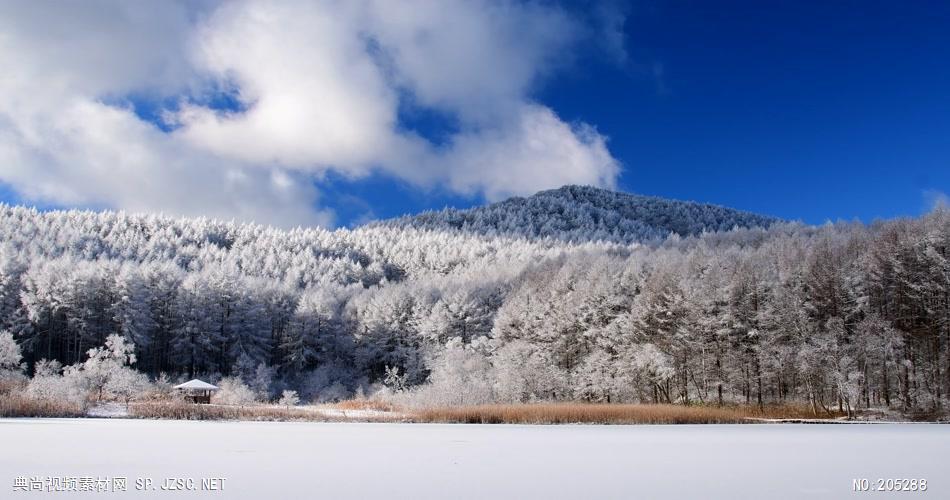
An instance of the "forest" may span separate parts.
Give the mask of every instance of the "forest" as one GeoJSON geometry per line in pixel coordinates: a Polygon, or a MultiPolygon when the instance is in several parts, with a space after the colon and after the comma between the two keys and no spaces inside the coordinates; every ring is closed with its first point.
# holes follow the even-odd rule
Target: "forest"
{"type": "Polygon", "coordinates": [[[744,227],[709,214],[714,228],[647,238],[578,239],[579,220],[562,235],[479,231],[431,221],[416,228],[408,220],[349,229],[278,229],[251,224],[115,212],[47,211],[0,205],[0,328],[11,335],[22,355],[22,364],[0,361],[0,372],[55,376],[105,353],[105,342],[147,378],[241,379],[267,401],[292,388],[306,401],[336,401],[360,394],[387,393],[419,405],[545,402],[662,403],[706,405],[800,403],[819,411],[833,409],[889,408],[906,413],[946,408],[950,391],[950,210],[939,207],[922,216],[870,223],[842,222],[814,226],[765,218],[744,227]]]}

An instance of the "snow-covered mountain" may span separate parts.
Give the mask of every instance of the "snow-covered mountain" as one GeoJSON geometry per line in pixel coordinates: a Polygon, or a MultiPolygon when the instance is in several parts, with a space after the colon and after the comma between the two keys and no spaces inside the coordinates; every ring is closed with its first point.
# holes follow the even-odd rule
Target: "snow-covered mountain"
{"type": "Polygon", "coordinates": [[[0,376],[24,362],[33,371],[45,359],[74,366],[62,376],[57,369],[30,382],[39,395],[53,386],[82,397],[85,381],[70,378],[94,349],[118,334],[135,346],[135,369],[154,377],[165,372],[173,377],[252,382],[261,398],[272,399],[284,389],[296,389],[304,400],[336,400],[381,387],[413,404],[436,406],[537,401],[776,403],[799,402],[818,410],[840,400],[844,407],[889,406],[931,411],[950,395],[946,367],[943,338],[950,314],[944,305],[950,295],[950,211],[941,209],[914,219],[812,226],[791,222],[666,240],[662,244],[626,245],[610,241],[563,241],[608,237],[630,241],[668,231],[690,233],[773,222],[768,218],[707,205],[633,196],[588,188],[568,187],[479,209],[429,214],[350,230],[297,229],[286,231],[258,225],[113,212],[47,211],[0,205],[0,359],[0,376]],[[552,238],[512,238],[491,231],[556,236],[552,238]]]}
{"type": "Polygon", "coordinates": [[[500,234],[533,238],[553,238],[565,241],[603,240],[624,243],[638,242],[664,238],[673,233],[683,236],[696,235],[706,232],[722,231],[734,228],[767,227],[779,220],[776,218],[710,204],[630,194],[586,186],[571,185],[538,193],[527,198],[515,197],[498,203],[464,210],[449,208],[377,222],[372,225],[442,230],[450,229],[485,235],[500,234]]]}

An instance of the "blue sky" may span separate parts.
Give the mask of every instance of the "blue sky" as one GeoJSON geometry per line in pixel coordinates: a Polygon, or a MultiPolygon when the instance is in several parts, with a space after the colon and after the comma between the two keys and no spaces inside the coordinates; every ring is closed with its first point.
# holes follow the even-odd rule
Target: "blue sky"
{"type": "Polygon", "coordinates": [[[923,213],[950,190],[950,3],[894,2],[610,2],[527,3],[513,0],[449,0],[409,13],[388,2],[327,3],[286,1],[269,5],[172,2],[150,5],[146,14],[119,2],[76,7],[73,13],[28,2],[3,6],[0,18],[12,43],[0,48],[0,61],[19,75],[0,84],[0,158],[0,200],[49,207],[109,208],[253,220],[272,224],[341,226],[447,206],[467,207],[571,183],[593,184],[631,192],[715,203],[811,223],[854,218],[865,220],[923,213]]]}
{"type": "Polygon", "coordinates": [[[633,8],[625,26],[626,44],[636,67],[626,72],[595,61],[544,90],[542,98],[568,119],[585,119],[610,137],[610,151],[626,165],[619,184],[624,190],[711,202],[816,223],[829,219],[873,218],[920,214],[931,203],[934,192],[948,192],[950,182],[950,3],[938,2],[695,2],[654,2],[633,8]]]}

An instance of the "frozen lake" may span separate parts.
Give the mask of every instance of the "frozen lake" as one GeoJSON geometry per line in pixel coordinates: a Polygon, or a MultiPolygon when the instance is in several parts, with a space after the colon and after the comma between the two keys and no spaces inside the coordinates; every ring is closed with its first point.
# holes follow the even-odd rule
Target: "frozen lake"
{"type": "MultiPolygon", "coordinates": [[[[950,451],[950,425],[545,426],[151,421],[115,419],[0,419],[0,498],[41,498],[50,494],[13,491],[18,477],[127,477],[128,493],[56,493],[51,498],[130,498],[144,495],[134,489],[151,478],[147,496],[154,498],[245,498],[249,499],[344,498],[820,498],[867,497],[950,498],[945,461],[950,451]],[[927,492],[852,493],[852,479],[896,478],[920,478],[928,480],[927,492]],[[192,478],[197,491],[161,491],[166,478],[192,478]],[[224,478],[222,491],[201,491],[203,478],[224,478]]],[[[222,482],[208,481],[204,486],[213,487],[222,482]]],[[[171,486],[190,486],[185,480],[171,486]]]]}

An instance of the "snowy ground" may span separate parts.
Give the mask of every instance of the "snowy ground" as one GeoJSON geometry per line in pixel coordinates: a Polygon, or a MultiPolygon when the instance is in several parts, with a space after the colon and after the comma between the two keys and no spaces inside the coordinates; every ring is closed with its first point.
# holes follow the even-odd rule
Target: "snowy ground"
{"type": "MultiPolygon", "coordinates": [[[[351,420],[355,422],[396,420],[405,416],[401,413],[374,410],[370,409],[344,410],[324,405],[300,405],[291,407],[296,410],[313,412],[333,420],[351,420]]],[[[130,415],[128,409],[124,403],[104,402],[91,406],[87,412],[88,417],[105,418],[126,418],[130,415]]],[[[289,407],[278,405],[255,405],[254,408],[270,408],[280,410],[284,410],[289,407]]]]}
{"type": "Polygon", "coordinates": [[[128,417],[128,410],[125,404],[112,402],[106,402],[95,405],[87,410],[87,415],[91,417],[104,418],[111,418],[128,417]]]}
{"type": "MultiPolygon", "coordinates": [[[[50,494],[13,491],[16,477],[83,476],[128,477],[129,493],[75,493],[80,498],[134,498],[136,478],[151,478],[156,489],[168,478],[192,478],[201,489],[201,478],[224,477],[223,491],[148,491],[151,498],[541,498],[836,498],[855,497],[950,498],[950,478],[946,474],[945,460],[950,447],[950,425],[763,425],[651,426],[541,426],[159,421],[116,419],[0,419],[0,498],[40,498],[50,494]],[[852,493],[852,479],[927,478],[927,492],[852,493]]],[[[54,498],[71,497],[60,492],[54,498]]]]}
{"type": "MultiPolygon", "coordinates": [[[[311,411],[332,419],[347,419],[357,421],[365,421],[375,419],[389,418],[396,419],[405,416],[400,413],[374,410],[370,409],[356,409],[344,410],[325,405],[299,405],[291,407],[295,410],[311,411]]],[[[264,408],[286,409],[287,407],[279,405],[263,405],[264,408]]]]}

